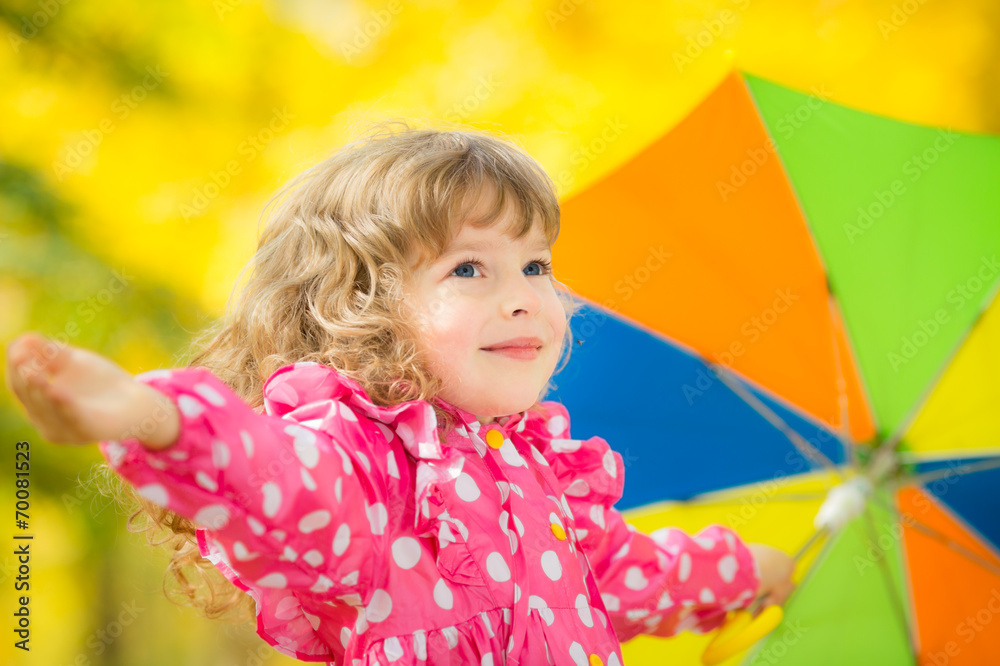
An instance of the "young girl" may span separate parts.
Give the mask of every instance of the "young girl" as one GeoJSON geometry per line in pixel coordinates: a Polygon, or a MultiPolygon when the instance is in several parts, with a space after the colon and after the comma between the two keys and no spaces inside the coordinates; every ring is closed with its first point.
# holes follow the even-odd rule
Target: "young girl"
{"type": "Polygon", "coordinates": [[[513,144],[485,133],[412,129],[405,125],[351,143],[293,181],[262,234],[247,283],[190,367],[131,375],[100,355],[25,333],[8,347],[8,382],[46,440],[65,443],[97,442],[109,465],[133,486],[160,523],[197,538],[197,550],[255,603],[258,634],[278,651],[304,661],[344,664],[621,664],[620,644],[643,632],[663,636],[717,628],[728,610],[749,606],[758,595],[780,604],[791,590],[789,556],[765,546],[746,546],[732,530],[712,525],[693,538],[676,529],[637,533],[614,508],[625,484],[623,460],[601,437],[574,440],[565,406],[542,400],[560,358],[569,353],[574,302],[552,273],[550,248],[559,233],[559,210],[553,184],[538,164],[513,144]]]}

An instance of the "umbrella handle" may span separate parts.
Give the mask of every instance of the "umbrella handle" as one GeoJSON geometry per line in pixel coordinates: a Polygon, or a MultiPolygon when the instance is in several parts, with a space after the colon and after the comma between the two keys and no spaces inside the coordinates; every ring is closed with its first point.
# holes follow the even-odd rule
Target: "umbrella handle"
{"type": "MultiPolygon", "coordinates": [[[[725,623],[716,633],[704,651],[701,660],[705,666],[714,666],[746,649],[775,629],[781,623],[784,614],[781,606],[777,605],[768,606],[755,617],[753,613],[761,599],[757,599],[751,606],[751,610],[732,611],[728,615],[725,623]]],[[[817,530],[813,534],[792,557],[797,563],[819,538],[831,531],[825,526],[817,530]]]]}
{"type": "Polygon", "coordinates": [[[748,648],[776,628],[783,620],[783,611],[780,605],[767,606],[755,619],[748,610],[731,612],[726,622],[716,633],[702,654],[701,661],[705,666],[714,666],[748,648]]]}

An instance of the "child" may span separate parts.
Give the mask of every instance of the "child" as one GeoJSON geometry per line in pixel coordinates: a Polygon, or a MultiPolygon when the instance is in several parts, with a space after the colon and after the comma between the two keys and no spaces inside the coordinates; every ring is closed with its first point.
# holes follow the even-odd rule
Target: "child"
{"type": "Polygon", "coordinates": [[[107,461],[145,500],[165,509],[178,533],[196,534],[198,551],[255,602],[258,634],[277,650],[302,660],[347,664],[621,664],[620,643],[642,633],[670,636],[684,630],[705,632],[720,625],[727,609],[747,607],[758,595],[778,604],[791,592],[791,559],[773,548],[746,545],[730,529],[712,525],[693,538],[676,529],[637,533],[613,507],[624,489],[624,461],[602,438],[573,439],[565,406],[540,399],[569,343],[573,301],[552,275],[550,248],[559,231],[559,209],[552,184],[539,165],[514,145],[485,133],[412,129],[406,126],[352,143],[292,181],[260,240],[247,284],[191,367],[132,375],[98,354],[24,334],[8,348],[8,382],[45,439],[65,443],[97,442],[107,461]]]}

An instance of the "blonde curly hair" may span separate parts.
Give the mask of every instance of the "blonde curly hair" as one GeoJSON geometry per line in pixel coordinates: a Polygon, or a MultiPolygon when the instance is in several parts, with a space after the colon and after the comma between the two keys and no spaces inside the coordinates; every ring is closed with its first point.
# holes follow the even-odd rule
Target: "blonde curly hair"
{"type": "MultiPolygon", "coordinates": [[[[418,346],[417,327],[404,308],[404,287],[417,267],[440,256],[465,221],[480,227],[490,227],[512,206],[514,237],[521,238],[538,223],[551,246],[559,234],[560,211],[554,185],[541,166],[509,138],[466,128],[418,128],[398,119],[376,123],[370,131],[288,182],[267,202],[262,220],[272,208],[254,254],[233,289],[224,316],[192,340],[187,365],[206,367],[260,414],[263,408],[262,385],[275,370],[299,361],[324,363],[360,383],[376,405],[389,406],[411,400],[432,401],[441,390],[440,380],[431,374],[418,346]],[[481,220],[467,220],[467,214],[490,184],[495,195],[492,209],[481,220]]],[[[210,617],[221,617],[236,608],[242,619],[253,618],[251,597],[224,578],[198,551],[194,523],[137,495],[130,487],[115,481],[103,464],[103,492],[133,499],[129,530],[146,533],[150,545],[168,544],[174,550],[168,570],[183,597],[210,617]],[[156,532],[167,530],[167,539],[154,542],[156,532]]],[[[563,284],[554,282],[569,321],[581,305],[563,284]]],[[[566,365],[573,337],[568,324],[555,374],[566,365]]],[[[434,407],[443,430],[454,425],[449,414],[434,407]]],[[[164,591],[170,597],[165,574],[164,591]]]]}

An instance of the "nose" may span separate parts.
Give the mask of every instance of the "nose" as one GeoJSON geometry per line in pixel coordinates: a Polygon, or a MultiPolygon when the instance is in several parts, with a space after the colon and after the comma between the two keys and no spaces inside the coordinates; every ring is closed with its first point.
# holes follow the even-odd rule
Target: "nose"
{"type": "Polygon", "coordinates": [[[530,277],[519,272],[503,287],[501,302],[501,309],[504,317],[525,316],[534,316],[539,311],[543,304],[543,300],[532,280],[538,281],[538,277],[530,277]]]}

